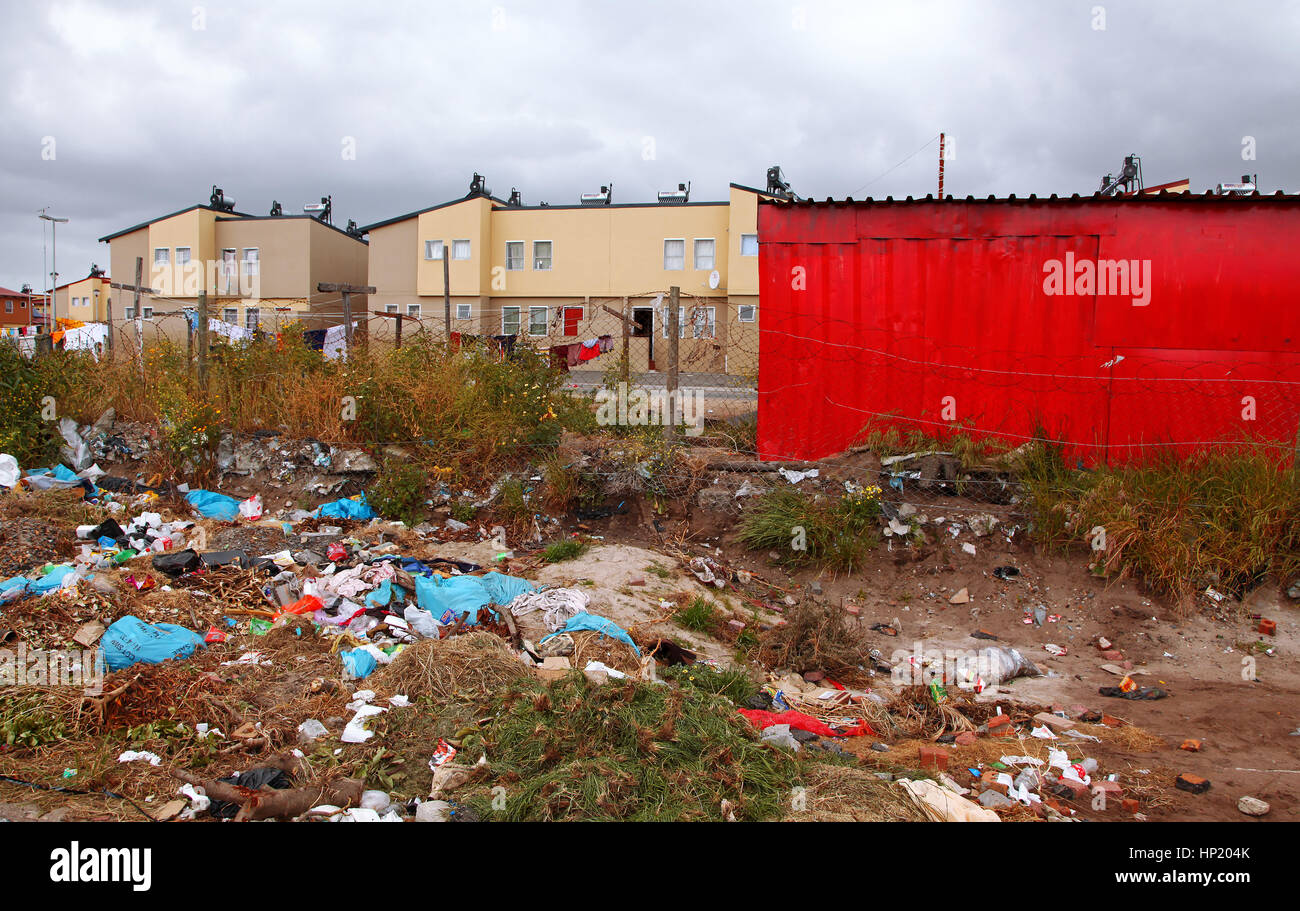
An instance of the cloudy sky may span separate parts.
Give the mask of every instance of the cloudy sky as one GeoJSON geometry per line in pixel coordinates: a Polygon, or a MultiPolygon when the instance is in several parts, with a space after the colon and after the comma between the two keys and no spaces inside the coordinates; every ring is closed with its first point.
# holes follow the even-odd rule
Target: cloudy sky
{"type": "Polygon", "coordinates": [[[71,220],[57,236],[60,280],[78,279],[109,256],[98,236],[203,201],[217,183],[249,214],[265,214],[275,198],[289,211],[332,193],[335,224],[368,223],[463,195],[475,170],[501,198],[519,186],[526,203],[568,202],[613,180],[615,201],[653,201],[655,191],[690,179],[693,199],[724,199],[729,181],[762,186],[767,166],[779,162],[797,194],[818,197],[922,195],[936,191],[937,133],[944,130],[956,146],[946,171],[946,191],[958,195],[1088,193],[1132,151],[1141,155],[1147,184],[1190,177],[1194,192],[1257,171],[1263,190],[1300,191],[1300,4],[1293,2],[944,0],[831,2],[519,0],[393,2],[124,2],[0,0],[0,32],[9,38],[0,100],[0,286],[42,285],[42,208],[71,220]]]}

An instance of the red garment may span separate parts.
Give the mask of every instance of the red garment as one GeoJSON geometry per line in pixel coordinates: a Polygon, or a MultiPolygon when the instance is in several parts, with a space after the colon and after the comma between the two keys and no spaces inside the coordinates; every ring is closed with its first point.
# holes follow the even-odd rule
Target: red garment
{"type": "Polygon", "coordinates": [[[761,731],[773,725],[787,724],[793,729],[804,730],[825,737],[861,736],[876,734],[865,721],[839,734],[825,723],[811,716],[792,710],[777,713],[761,710],[739,709],[741,713],[761,731]]]}

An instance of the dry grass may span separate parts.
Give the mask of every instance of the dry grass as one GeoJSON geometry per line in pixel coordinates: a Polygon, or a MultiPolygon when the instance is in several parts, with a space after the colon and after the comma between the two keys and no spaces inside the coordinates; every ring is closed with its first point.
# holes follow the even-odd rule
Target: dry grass
{"type": "Polygon", "coordinates": [[[578,631],[570,634],[574,640],[575,648],[570,660],[573,666],[578,669],[584,668],[589,661],[598,661],[614,669],[633,676],[639,674],[640,660],[631,647],[621,641],[598,632],[590,631],[578,631]]]}
{"type": "Polygon", "coordinates": [[[805,789],[803,809],[795,809],[793,802],[783,820],[790,822],[819,822],[842,821],[877,822],[927,821],[926,816],[894,782],[879,779],[870,770],[809,761],[802,766],[801,781],[805,789]]]}
{"type": "Polygon", "coordinates": [[[405,648],[389,665],[378,672],[374,679],[375,689],[394,694],[403,694],[413,700],[426,696],[442,701],[485,698],[500,694],[511,684],[528,675],[527,667],[512,653],[506,641],[491,633],[475,632],[440,640],[421,640],[405,648]]]}
{"type": "Polygon", "coordinates": [[[763,635],[759,656],[763,664],[770,668],[789,668],[798,673],[821,670],[837,679],[857,671],[870,649],[860,631],[850,626],[843,611],[803,601],[785,613],[786,623],[763,635]]]}

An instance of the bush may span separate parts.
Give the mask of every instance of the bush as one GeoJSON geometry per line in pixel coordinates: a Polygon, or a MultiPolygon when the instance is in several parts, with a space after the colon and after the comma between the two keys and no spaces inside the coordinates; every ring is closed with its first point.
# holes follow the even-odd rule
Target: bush
{"type": "Polygon", "coordinates": [[[384,518],[400,520],[409,526],[417,525],[424,517],[428,482],[428,477],[425,471],[419,467],[402,460],[389,458],[384,460],[374,482],[366,495],[367,503],[384,518]]]}
{"type": "Polygon", "coordinates": [[[870,487],[861,491],[847,493],[835,500],[805,494],[794,489],[780,488],[770,491],[752,503],[741,520],[739,540],[750,549],[774,550],[781,555],[781,562],[796,565],[814,563],[849,572],[861,567],[869,553],[878,543],[875,524],[880,512],[880,488],[870,487]]]}

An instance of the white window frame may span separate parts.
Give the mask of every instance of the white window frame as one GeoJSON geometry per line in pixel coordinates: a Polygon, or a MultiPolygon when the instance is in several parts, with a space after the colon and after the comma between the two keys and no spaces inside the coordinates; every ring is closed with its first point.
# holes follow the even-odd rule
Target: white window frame
{"type": "Polygon", "coordinates": [[[230,307],[222,309],[222,321],[223,321],[232,325],[238,325],[239,321],[239,317],[238,308],[230,307]]]}
{"type": "Polygon", "coordinates": [[[254,247],[252,248],[242,248],[241,267],[242,274],[249,276],[260,275],[260,248],[254,247]],[[249,256],[250,253],[255,254],[250,260],[249,256]]]}
{"type": "Polygon", "coordinates": [[[743,304],[738,306],[737,311],[737,316],[738,322],[745,323],[753,323],[757,321],[757,305],[753,304],[743,304]],[[747,309],[750,314],[747,319],[744,314],[747,309]]]}
{"type": "Polygon", "coordinates": [[[472,319],[472,304],[464,303],[456,303],[456,319],[461,320],[468,320],[472,319]]]}
{"type": "Polygon", "coordinates": [[[245,307],[244,328],[250,331],[256,332],[260,326],[260,307],[245,307]]]}
{"type": "Polygon", "coordinates": [[[385,304],[385,312],[389,314],[396,314],[400,311],[397,304],[385,304]]]}
{"type": "Polygon", "coordinates": [[[154,248],[154,267],[163,266],[169,267],[171,263],[171,249],[167,247],[154,248]],[[159,254],[162,254],[161,259],[159,254]]]}
{"type": "Polygon", "coordinates": [[[716,307],[700,305],[692,308],[691,320],[692,330],[691,338],[700,339],[716,339],[716,307]],[[702,314],[703,320],[699,319],[702,314]]]}
{"type": "Polygon", "coordinates": [[[176,264],[179,268],[188,265],[191,261],[191,247],[175,247],[175,254],[176,264]]]}
{"type": "Polygon", "coordinates": [[[144,306],[142,309],[142,317],[145,319],[151,319],[153,316],[154,308],[150,306],[144,306]]]}
{"type": "Polygon", "coordinates": [[[415,304],[407,304],[406,315],[407,318],[421,319],[421,305],[417,303],[415,304]]]}
{"type": "Polygon", "coordinates": [[[742,233],[740,236],[740,255],[750,257],[758,255],[758,237],[757,233],[742,233]],[[746,252],[746,239],[753,238],[753,252],[746,252]]]}
{"type": "Polygon", "coordinates": [[[696,238],[693,240],[692,251],[693,265],[695,270],[712,270],[716,268],[716,251],[717,247],[716,242],[716,238],[708,237],[710,238],[696,238]],[[707,243],[711,245],[707,265],[702,265],[700,261],[700,243],[707,243]]]}
{"type": "MultiPolygon", "coordinates": [[[[663,267],[664,271],[684,271],[686,251],[685,244],[685,238],[665,238],[663,242],[663,267]],[[674,266],[669,264],[669,243],[681,244],[680,265],[674,266]]],[[[673,257],[675,262],[678,257],[673,257]]]]}
{"type": "Polygon", "coordinates": [[[238,250],[234,248],[223,248],[221,252],[221,275],[224,280],[224,286],[225,293],[231,293],[232,281],[236,289],[238,286],[238,250]],[[230,254],[229,259],[226,254],[230,254]]]}
{"type": "Polygon", "coordinates": [[[541,239],[532,241],[533,247],[532,263],[534,271],[553,271],[554,249],[554,244],[553,240],[547,239],[541,239]],[[538,244],[544,244],[548,245],[548,254],[545,260],[545,266],[538,264],[543,261],[539,258],[538,249],[538,244]]]}
{"type": "Polygon", "coordinates": [[[13,303],[14,303],[13,299],[6,299],[5,304],[5,313],[13,313],[14,311],[13,303]]]}
{"type": "Polygon", "coordinates": [[[446,246],[445,242],[441,240],[425,240],[424,257],[425,261],[440,261],[444,258],[446,246]],[[437,255],[434,255],[435,251],[437,255]]]}
{"type": "Polygon", "coordinates": [[[528,335],[534,337],[545,337],[549,332],[549,308],[546,306],[533,305],[529,307],[529,314],[528,335]],[[542,332],[534,332],[534,321],[536,314],[540,311],[541,315],[542,332]]]}
{"type": "Polygon", "coordinates": [[[521,240],[505,241],[505,267],[507,271],[525,271],[527,264],[527,243],[521,240]],[[520,250],[517,259],[512,260],[511,253],[511,247],[516,244],[520,250]]]}
{"type": "Polygon", "coordinates": [[[135,319],[135,307],[131,306],[132,307],[124,307],[124,319],[131,320],[135,319]]]}
{"type": "Polygon", "coordinates": [[[501,335],[519,335],[522,328],[522,308],[519,306],[503,306],[501,310],[501,335]],[[515,328],[514,332],[510,332],[507,328],[507,313],[513,310],[515,321],[515,328]]]}
{"type": "Polygon", "coordinates": [[[452,244],[452,261],[468,261],[472,259],[472,243],[470,239],[453,239],[452,244]],[[460,245],[465,245],[464,250],[464,255],[460,255],[461,253],[460,245]]]}
{"type": "MultiPolygon", "coordinates": [[[[662,336],[666,339],[669,338],[669,323],[667,316],[670,311],[668,304],[664,304],[661,308],[662,336]]],[[[685,330],[686,324],[686,306],[679,306],[679,339],[686,338],[685,330]]]]}

